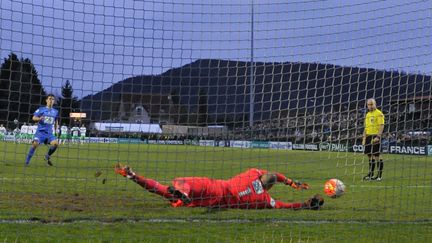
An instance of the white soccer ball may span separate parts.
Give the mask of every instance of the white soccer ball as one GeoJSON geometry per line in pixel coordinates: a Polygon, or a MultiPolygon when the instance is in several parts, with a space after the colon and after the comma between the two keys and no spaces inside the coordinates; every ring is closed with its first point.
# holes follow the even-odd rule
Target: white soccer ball
{"type": "Polygon", "coordinates": [[[346,187],[342,181],[338,179],[331,179],[327,181],[326,180],[324,187],[324,193],[328,196],[332,198],[336,198],[342,196],[346,191],[346,187]]]}

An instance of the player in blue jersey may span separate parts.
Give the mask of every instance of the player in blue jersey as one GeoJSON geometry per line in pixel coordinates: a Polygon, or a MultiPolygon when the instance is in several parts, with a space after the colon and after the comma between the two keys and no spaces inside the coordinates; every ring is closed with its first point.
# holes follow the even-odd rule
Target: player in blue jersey
{"type": "Polygon", "coordinates": [[[46,99],[46,107],[41,107],[35,111],[32,120],[38,123],[37,129],[35,134],[33,138],[32,145],[30,149],[26,158],[25,165],[28,166],[33,155],[37,147],[41,144],[45,144],[50,145],[48,152],[45,156],[45,160],[47,161],[48,165],[53,166],[52,162],[49,157],[54,153],[58,146],[58,141],[56,137],[53,132],[57,130],[58,124],[58,111],[55,109],[53,107],[55,100],[55,95],[49,94],[46,99]]]}

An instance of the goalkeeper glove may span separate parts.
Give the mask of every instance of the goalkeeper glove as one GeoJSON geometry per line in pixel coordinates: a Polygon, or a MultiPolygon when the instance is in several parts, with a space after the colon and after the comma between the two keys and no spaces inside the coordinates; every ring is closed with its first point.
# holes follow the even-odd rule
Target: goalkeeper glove
{"type": "Polygon", "coordinates": [[[310,187],[307,183],[303,183],[299,181],[294,181],[290,179],[287,179],[285,183],[285,184],[290,186],[295,189],[300,190],[304,190],[302,189],[306,190],[310,188],[310,187]]]}
{"type": "Polygon", "coordinates": [[[324,200],[321,195],[317,194],[312,197],[304,202],[303,204],[303,208],[305,209],[318,210],[323,206],[324,202],[324,200]]]}

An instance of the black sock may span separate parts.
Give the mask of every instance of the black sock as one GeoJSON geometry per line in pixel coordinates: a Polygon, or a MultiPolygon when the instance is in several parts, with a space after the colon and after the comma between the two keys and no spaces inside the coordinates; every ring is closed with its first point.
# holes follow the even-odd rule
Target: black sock
{"type": "Polygon", "coordinates": [[[380,159],[378,163],[378,177],[382,177],[383,169],[383,164],[384,164],[382,159],[380,159]]]}
{"type": "Polygon", "coordinates": [[[373,176],[375,168],[375,160],[373,159],[369,161],[369,171],[368,176],[371,177],[373,176]]]}
{"type": "Polygon", "coordinates": [[[49,155],[47,156],[50,156],[56,151],[57,147],[58,146],[50,146],[50,147],[47,154],[49,155]]]}

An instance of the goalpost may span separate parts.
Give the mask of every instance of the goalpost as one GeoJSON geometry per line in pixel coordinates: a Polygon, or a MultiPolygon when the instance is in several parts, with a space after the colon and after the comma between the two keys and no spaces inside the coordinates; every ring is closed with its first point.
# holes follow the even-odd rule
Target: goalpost
{"type": "MultiPolygon", "coordinates": [[[[59,240],[124,241],[359,241],[430,241],[430,197],[432,178],[432,91],[431,1],[292,1],[156,1],[95,1],[63,0],[59,1],[1,0],[0,8],[0,241],[45,241],[55,237],[59,240]],[[299,191],[277,184],[269,192],[272,198],[286,202],[303,202],[315,194],[323,195],[325,202],[321,210],[238,209],[171,207],[169,201],[114,173],[114,165],[119,162],[129,166],[138,174],[167,186],[177,177],[206,177],[226,180],[251,168],[277,172],[310,185],[310,190],[299,191]],[[369,166],[362,141],[368,98],[374,98],[385,119],[381,150],[384,166],[382,181],[363,181],[369,166]],[[51,157],[54,166],[48,166],[43,159],[49,148],[43,144],[39,145],[29,165],[24,164],[38,125],[32,118],[37,109],[46,105],[45,99],[48,94],[55,94],[59,128],[54,133],[62,142],[51,157]],[[324,196],[324,182],[333,178],[341,180],[347,186],[345,195],[335,199],[324,196]],[[111,232],[124,227],[130,231],[117,234],[111,232]]],[[[249,194],[246,189],[238,198],[249,194]]]]}

